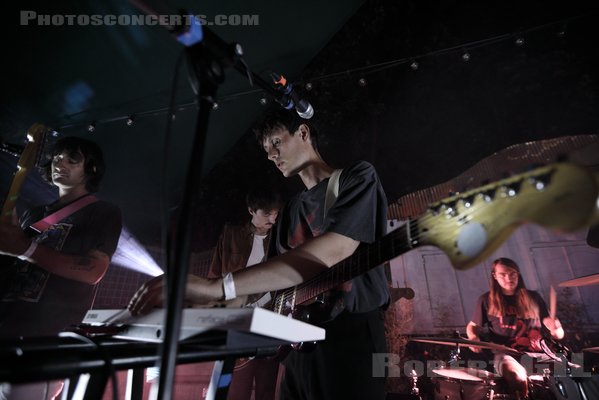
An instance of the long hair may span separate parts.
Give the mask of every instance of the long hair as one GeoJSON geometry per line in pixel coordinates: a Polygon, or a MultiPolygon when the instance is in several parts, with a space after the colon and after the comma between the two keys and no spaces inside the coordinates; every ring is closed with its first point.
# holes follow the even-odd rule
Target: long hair
{"type": "Polygon", "coordinates": [[[520,272],[519,266],[511,259],[502,257],[493,261],[492,274],[489,285],[490,287],[488,306],[488,314],[499,317],[506,315],[507,307],[501,287],[494,276],[498,264],[515,270],[518,274],[518,283],[515,292],[517,308],[517,317],[528,319],[539,319],[539,309],[538,305],[530,296],[520,272]]]}

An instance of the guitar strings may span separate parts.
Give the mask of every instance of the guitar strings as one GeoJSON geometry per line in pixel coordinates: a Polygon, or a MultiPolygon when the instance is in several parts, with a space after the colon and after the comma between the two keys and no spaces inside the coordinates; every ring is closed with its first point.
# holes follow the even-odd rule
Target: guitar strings
{"type": "MultiPolygon", "coordinates": [[[[364,257],[368,260],[372,259],[370,252],[374,244],[357,249],[350,257],[343,260],[322,273],[296,286],[280,291],[273,304],[295,306],[299,292],[303,296],[299,303],[313,297],[316,290],[314,286],[333,280],[339,284],[345,282],[337,277],[345,273],[353,277],[363,267],[351,261],[364,257]],[[313,290],[307,294],[302,292],[313,290]]],[[[533,184],[526,186],[521,186],[520,191],[516,196],[496,199],[502,186],[508,183],[520,182],[522,184],[536,175],[541,175],[547,171],[542,170],[531,174],[527,174],[516,179],[512,178],[496,182],[491,188],[485,189],[481,188],[477,191],[466,196],[467,192],[455,199],[453,208],[457,208],[458,202],[463,201],[467,198],[473,198],[472,206],[459,212],[460,219],[466,216],[470,219],[476,218],[486,211],[487,206],[491,206],[500,200],[521,199],[531,195],[537,195],[543,191],[535,188],[533,184]],[[488,204],[484,199],[479,197],[492,190],[494,197],[488,204]],[[477,205],[476,201],[484,203],[477,205]]],[[[399,256],[412,249],[412,243],[404,243],[397,246],[395,242],[401,235],[406,242],[415,224],[426,225],[432,220],[442,218],[440,214],[435,215],[430,208],[420,218],[408,220],[406,224],[382,237],[379,242],[379,253],[391,251],[399,256]]],[[[438,235],[455,230],[456,226],[450,223],[435,227],[438,235]]],[[[430,233],[418,229],[411,238],[419,243],[430,233]]],[[[450,217],[446,222],[457,221],[458,215],[450,217]]],[[[432,204],[440,206],[444,205],[443,200],[432,204]]]]}

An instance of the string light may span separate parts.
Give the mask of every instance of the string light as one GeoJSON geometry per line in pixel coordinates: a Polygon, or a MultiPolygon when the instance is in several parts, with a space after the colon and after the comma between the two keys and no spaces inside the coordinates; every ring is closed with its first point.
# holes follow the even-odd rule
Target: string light
{"type": "MultiPolygon", "coordinates": [[[[536,31],[551,29],[557,37],[561,38],[565,37],[567,25],[577,19],[585,18],[584,15],[530,28],[516,33],[504,34],[472,42],[464,43],[453,47],[436,50],[428,53],[414,55],[404,58],[387,61],[380,63],[332,73],[315,77],[311,81],[304,84],[305,91],[313,90],[314,81],[324,81],[343,76],[350,76],[357,73],[363,74],[371,74],[406,64],[414,71],[420,70],[418,59],[461,51],[461,58],[463,62],[469,62],[472,54],[466,48],[473,49],[492,45],[509,40],[514,40],[514,44],[519,47],[526,43],[523,35],[536,31]]],[[[124,120],[127,126],[132,126],[137,118],[145,116],[153,116],[168,112],[168,107],[135,113],[136,115],[129,115],[90,122],[87,126],[88,132],[94,132],[98,123],[103,123],[124,120]]],[[[262,91],[258,89],[253,89],[224,96],[212,101],[212,110],[217,111],[220,107],[220,103],[231,101],[239,97],[259,93],[263,95],[258,99],[261,105],[268,105],[268,100],[262,91]]],[[[196,99],[174,106],[179,112],[192,107],[197,107],[196,99]]],[[[84,121],[57,125],[57,130],[84,125],[84,121]]],[[[80,114],[90,113],[92,110],[85,110],[78,113],[64,116],[64,120],[68,121],[80,114]]],[[[362,87],[367,85],[367,80],[363,77],[358,79],[358,85],[362,87]]],[[[175,121],[176,117],[173,112],[170,118],[175,121]]],[[[295,86],[303,83],[301,82],[294,82],[295,86]]]]}

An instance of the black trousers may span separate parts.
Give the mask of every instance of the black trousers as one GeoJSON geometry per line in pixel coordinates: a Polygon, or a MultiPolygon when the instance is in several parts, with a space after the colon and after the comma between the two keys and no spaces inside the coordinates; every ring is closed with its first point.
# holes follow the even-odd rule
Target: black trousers
{"type": "Polygon", "coordinates": [[[355,313],[343,312],[333,320],[323,325],[326,330],[326,340],[318,343],[313,351],[307,352],[292,351],[283,362],[286,368],[281,388],[281,400],[359,400],[368,399],[383,400],[385,396],[385,378],[373,377],[373,353],[387,353],[382,312],[377,310],[365,313],[355,313]]]}

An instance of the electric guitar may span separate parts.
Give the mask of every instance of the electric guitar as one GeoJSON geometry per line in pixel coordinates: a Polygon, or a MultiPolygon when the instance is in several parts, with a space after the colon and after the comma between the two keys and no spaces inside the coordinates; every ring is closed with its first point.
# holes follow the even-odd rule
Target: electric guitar
{"type": "Polygon", "coordinates": [[[591,172],[581,167],[565,163],[559,163],[546,166],[483,186],[445,199],[430,205],[427,211],[417,219],[410,220],[404,225],[371,244],[361,244],[353,255],[311,279],[297,286],[274,293],[272,311],[287,314],[291,313],[303,320],[309,314],[308,322],[319,323],[312,318],[326,318],[330,313],[330,305],[320,302],[313,303],[309,309],[300,306],[309,302],[317,296],[385,262],[419,246],[432,245],[441,249],[449,258],[454,268],[462,270],[472,267],[486,258],[521,224],[531,222],[550,228],[565,231],[572,231],[585,227],[596,217],[599,182],[591,172]]]}
{"type": "Polygon", "coordinates": [[[14,175],[12,181],[9,191],[5,199],[0,215],[0,223],[12,223],[14,207],[18,198],[23,184],[27,175],[34,166],[39,165],[48,129],[41,124],[36,123],[31,126],[27,132],[27,143],[17,163],[17,170],[14,175]]]}
{"type": "MultiPolygon", "coordinates": [[[[14,217],[13,215],[16,203],[27,175],[33,167],[39,164],[48,132],[48,128],[40,124],[36,123],[31,126],[27,132],[27,143],[17,163],[17,170],[14,175],[7,195],[2,206],[0,214],[0,223],[5,224],[12,224],[14,217]]],[[[17,265],[21,261],[14,258],[4,257],[0,261],[1,266],[0,271],[0,298],[5,295],[16,273],[17,265]]]]}

